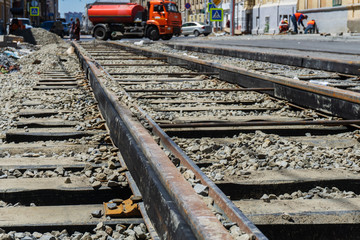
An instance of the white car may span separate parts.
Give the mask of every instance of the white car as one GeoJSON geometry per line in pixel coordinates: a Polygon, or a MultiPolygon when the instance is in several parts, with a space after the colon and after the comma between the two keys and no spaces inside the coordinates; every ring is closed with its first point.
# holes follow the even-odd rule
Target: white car
{"type": "Polygon", "coordinates": [[[10,18],[9,24],[7,24],[7,33],[11,32],[10,31],[10,27],[16,20],[18,24],[20,29],[28,29],[33,28],[32,26],[29,18],[10,18]]]}
{"type": "Polygon", "coordinates": [[[197,37],[202,34],[205,36],[208,36],[212,31],[211,32],[211,27],[208,25],[203,24],[205,23],[191,22],[187,22],[189,23],[184,23],[182,26],[182,34],[185,36],[191,35],[192,34],[196,36],[197,37]]]}

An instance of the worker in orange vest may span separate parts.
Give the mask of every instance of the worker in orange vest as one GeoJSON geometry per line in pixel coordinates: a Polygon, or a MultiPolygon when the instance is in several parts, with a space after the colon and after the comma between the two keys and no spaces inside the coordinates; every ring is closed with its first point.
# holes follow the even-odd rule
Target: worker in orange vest
{"type": "Polygon", "coordinates": [[[281,20],[279,26],[279,33],[285,32],[288,31],[289,26],[288,22],[289,21],[285,18],[281,20]]]}
{"type": "Polygon", "coordinates": [[[307,26],[304,33],[307,34],[309,31],[312,32],[316,29],[316,24],[314,19],[311,20],[307,22],[307,26]]]}
{"type": "Polygon", "coordinates": [[[297,35],[298,31],[298,24],[302,25],[305,30],[305,27],[302,21],[304,20],[302,19],[307,19],[307,15],[305,15],[301,13],[296,13],[291,16],[291,20],[294,26],[294,31],[297,35]]]}

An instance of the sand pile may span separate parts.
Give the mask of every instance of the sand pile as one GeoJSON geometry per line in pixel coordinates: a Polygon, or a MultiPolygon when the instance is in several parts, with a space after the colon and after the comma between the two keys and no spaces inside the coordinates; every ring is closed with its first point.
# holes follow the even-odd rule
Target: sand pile
{"type": "Polygon", "coordinates": [[[30,29],[18,30],[13,33],[13,35],[19,36],[23,37],[25,42],[36,45],[44,45],[62,42],[63,41],[60,36],[59,36],[44,29],[40,28],[32,28],[30,29]]]}
{"type": "Polygon", "coordinates": [[[53,33],[41,28],[32,28],[30,30],[35,40],[37,45],[44,45],[58,43],[62,41],[63,41],[61,37],[53,33]]]}

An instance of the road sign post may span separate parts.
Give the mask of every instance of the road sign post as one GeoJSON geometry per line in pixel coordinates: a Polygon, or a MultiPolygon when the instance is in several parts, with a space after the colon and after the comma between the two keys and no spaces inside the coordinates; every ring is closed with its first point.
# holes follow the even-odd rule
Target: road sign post
{"type": "Polygon", "coordinates": [[[216,5],[212,3],[208,3],[207,6],[208,11],[209,13],[212,8],[216,8],[216,5]]]}
{"type": "MultiPolygon", "coordinates": [[[[223,21],[223,9],[221,8],[212,8],[210,11],[210,21],[212,22],[219,22],[223,21]]],[[[218,31],[217,26],[218,24],[216,23],[216,31],[214,32],[217,32],[218,31]]]]}
{"type": "Polygon", "coordinates": [[[212,0],[214,4],[218,7],[222,2],[222,0],[212,0]]]}
{"type": "Polygon", "coordinates": [[[30,16],[39,16],[39,7],[30,7],[30,16]]]}
{"type": "Polygon", "coordinates": [[[223,21],[223,9],[221,8],[214,8],[210,9],[210,21],[215,22],[219,22],[223,21]]]}
{"type": "Polygon", "coordinates": [[[188,11],[191,7],[191,4],[190,3],[186,3],[185,6],[185,10],[186,8],[185,12],[186,14],[185,15],[186,21],[184,22],[188,22],[188,11]]]}

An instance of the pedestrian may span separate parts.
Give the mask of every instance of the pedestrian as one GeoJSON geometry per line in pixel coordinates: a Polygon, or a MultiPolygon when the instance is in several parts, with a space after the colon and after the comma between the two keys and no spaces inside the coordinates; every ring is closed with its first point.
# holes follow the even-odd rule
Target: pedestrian
{"type": "Polygon", "coordinates": [[[79,18],[76,18],[74,32],[76,42],[77,41],[81,40],[80,39],[80,22],[79,18]]]}
{"type": "Polygon", "coordinates": [[[288,31],[289,27],[288,21],[287,18],[285,18],[281,20],[279,26],[279,33],[285,32],[288,31]]]}
{"type": "Polygon", "coordinates": [[[303,23],[303,19],[307,19],[307,15],[305,15],[301,13],[296,13],[291,16],[291,20],[293,24],[295,33],[297,34],[298,32],[298,24],[302,25],[305,30],[305,27],[303,23]]]}
{"type": "Polygon", "coordinates": [[[229,19],[226,23],[226,27],[229,28],[230,28],[230,21],[229,19]]]}
{"type": "Polygon", "coordinates": [[[307,34],[310,30],[310,33],[314,33],[314,32],[316,28],[316,23],[314,19],[311,20],[307,22],[307,26],[304,33],[307,34]]]}
{"type": "Polygon", "coordinates": [[[73,20],[73,18],[71,18],[70,21],[71,22],[70,25],[71,23],[70,28],[70,40],[73,40],[74,38],[75,23],[73,20]]]}
{"type": "Polygon", "coordinates": [[[12,22],[10,23],[9,32],[10,34],[14,32],[19,29],[21,29],[20,23],[19,23],[18,19],[12,19],[12,22]]]}

